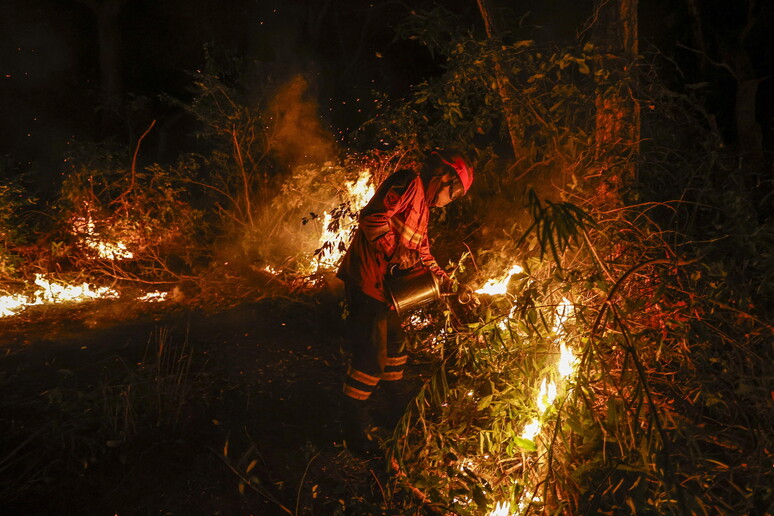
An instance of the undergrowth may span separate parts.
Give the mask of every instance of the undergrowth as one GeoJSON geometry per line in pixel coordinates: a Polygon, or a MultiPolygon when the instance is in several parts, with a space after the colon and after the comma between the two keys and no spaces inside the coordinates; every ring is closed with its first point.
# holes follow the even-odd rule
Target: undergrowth
{"type": "MultiPolygon", "coordinates": [[[[0,419],[4,434],[0,464],[0,498],[7,504],[22,500],[29,500],[45,492],[51,482],[62,482],[70,488],[53,490],[54,496],[62,497],[85,486],[77,486],[72,480],[89,476],[89,485],[100,484],[100,475],[89,475],[93,471],[101,472],[107,479],[109,471],[126,462],[133,451],[151,436],[156,436],[158,444],[184,434],[196,419],[198,407],[206,403],[212,380],[202,370],[204,363],[201,354],[190,346],[187,336],[172,335],[168,329],[160,328],[149,337],[144,355],[138,363],[128,364],[115,357],[79,371],[59,368],[56,382],[41,393],[16,392],[4,400],[4,416],[0,419]]],[[[2,374],[0,381],[8,385],[15,381],[12,375],[2,374]]],[[[73,501],[63,499],[51,501],[67,508],[73,501]]]]}
{"type": "MultiPolygon", "coordinates": [[[[756,317],[746,306],[732,306],[718,299],[715,280],[702,274],[708,264],[680,258],[664,240],[657,227],[628,222],[639,214],[635,210],[620,212],[615,219],[597,221],[599,231],[584,226],[576,234],[586,250],[572,250],[552,235],[559,262],[519,257],[539,235],[529,234],[521,247],[501,249],[501,271],[520,263],[524,272],[512,276],[505,296],[480,295],[480,306],[449,306],[445,332],[435,325],[425,329],[420,354],[428,353],[437,365],[395,435],[393,450],[399,485],[421,491],[424,505],[457,514],[480,514],[507,505],[513,513],[612,514],[765,514],[771,504],[771,431],[774,420],[768,398],[771,375],[771,327],[756,317]],[[572,351],[572,372],[561,372],[558,365],[563,344],[572,351]]],[[[555,218],[554,225],[568,227],[555,218]]]]}

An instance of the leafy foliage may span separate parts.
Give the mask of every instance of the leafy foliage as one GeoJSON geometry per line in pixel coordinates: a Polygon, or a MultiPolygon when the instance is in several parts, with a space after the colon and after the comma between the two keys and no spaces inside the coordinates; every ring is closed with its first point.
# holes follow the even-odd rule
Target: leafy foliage
{"type": "Polygon", "coordinates": [[[169,168],[154,165],[138,171],[126,163],[126,153],[123,149],[107,146],[85,145],[69,157],[70,168],[63,182],[59,202],[61,231],[65,236],[66,248],[58,250],[61,255],[67,250],[67,257],[77,266],[91,268],[124,279],[139,279],[151,281],[169,280],[189,272],[202,255],[201,234],[203,227],[203,212],[191,205],[190,192],[185,185],[188,178],[195,174],[198,167],[197,161],[184,160],[169,168]]]}
{"type": "Polygon", "coordinates": [[[0,279],[8,279],[14,277],[21,262],[21,258],[15,250],[24,243],[28,235],[24,234],[20,229],[25,210],[29,208],[34,202],[27,192],[21,180],[17,178],[6,177],[4,169],[0,168],[0,279]]]}
{"type": "MultiPolygon", "coordinates": [[[[482,152],[488,142],[507,142],[506,116],[500,86],[501,74],[505,76],[509,107],[508,122],[521,137],[515,164],[507,169],[498,171],[497,186],[510,184],[513,189],[515,179],[527,177],[541,185],[555,179],[559,185],[582,176],[593,160],[590,150],[594,125],[594,92],[607,84],[602,70],[595,70],[597,57],[592,46],[586,45],[582,50],[542,47],[530,40],[509,43],[493,40],[481,40],[466,32],[454,31],[439,36],[437,31],[420,32],[423,24],[406,28],[404,36],[418,39],[432,49],[443,46],[445,59],[442,74],[417,85],[404,102],[381,103],[382,112],[365,127],[375,126],[379,135],[399,148],[413,150],[452,147],[474,155],[482,152]]],[[[502,143],[497,143],[495,149],[502,148],[502,143]]]]}
{"type": "Polygon", "coordinates": [[[589,172],[606,159],[594,145],[593,98],[615,82],[594,64],[593,48],[544,51],[527,42],[498,46],[447,32],[447,69],[440,79],[423,83],[381,122],[400,147],[427,146],[433,141],[450,142],[454,133],[472,143],[479,127],[487,134],[502,118],[492,73],[497,63],[506,65],[526,165],[502,169],[483,167],[483,198],[470,200],[470,211],[498,215],[477,240],[472,267],[458,260],[456,278],[475,287],[519,262],[525,273],[513,276],[506,296],[483,298],[480,307],[449,305],[435,320],[446,321],[417,331],[415,352],[438,366],[426,375],[416,402],[395,432],[392,448],[400,486],[421,491],[424,505],[463,514],[483,514],[506,502],[514,513],[711,514],[716,512],[764,513],[771,502],[769,454],[772,421],[765,379],[771,379],[771,325],[766,323],[769,294],[761,285],[771,256],[769,198],[748,187],[704,115],[689,96],[666,91],[655,76],[643,85],[644,117],[639,185],[629,194],[639,204],[603,211],[593,195],[601,175],[589,172]],[[543,182],[526,193],[524,205],[533,219],[525,223],[510,203],[512,217],[488,195],[514,192],[514,179],[543,182]],[[558,385],[555,400],[543,393],[542,380],[557,380],[556,363],[562,342],[568,345],[577,359],[574,372],[558,385]],[[572,316],[557,327],[555,310],[563,296],[572,301],[572,316]],[[526,430],[535,420],[541,428],[533,440],[526,430]],[[560,191],[546,194],[546,183],[561,176],[552,186],[560,191]]]}

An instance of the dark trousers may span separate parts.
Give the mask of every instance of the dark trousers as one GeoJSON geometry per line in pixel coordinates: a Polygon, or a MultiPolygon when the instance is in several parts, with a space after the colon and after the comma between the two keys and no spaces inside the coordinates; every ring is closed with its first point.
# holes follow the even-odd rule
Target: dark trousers
{"type": "Polygon", "coordinates": [[[401,326],[401,321],[395,310],[390,310],[388,305],[365,294],[357,288],[347,285],[346,293],[349,313],[348,318],[349,338],[353,355],[344,385],[344,394],[352,399],[367,400],[371,395],[380,381],[396,381],[402,379],[407,357],[405,350],[404,332],[401,326]]]}

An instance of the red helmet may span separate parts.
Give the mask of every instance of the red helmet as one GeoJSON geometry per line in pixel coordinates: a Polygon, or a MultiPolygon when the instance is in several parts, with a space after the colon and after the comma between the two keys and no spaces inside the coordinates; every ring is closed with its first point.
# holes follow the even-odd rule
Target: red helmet
{"type": "Polygon", "coordinates": [[[473,167],[461,156],[456,154],[451,156],[449,160],[445,159],[441,154],[436,153],[443,162],[453,168],[456,172],[462,184],[465,193],[467,193],[473,181],[473,167]]]}

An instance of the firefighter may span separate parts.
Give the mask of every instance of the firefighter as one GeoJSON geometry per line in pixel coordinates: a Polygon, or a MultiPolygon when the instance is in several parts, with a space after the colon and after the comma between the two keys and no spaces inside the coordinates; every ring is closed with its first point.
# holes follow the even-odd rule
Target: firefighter
{"type": "Polygon", "coordinates": [[[419,266],[428,267],[446,287],[451,280],[431,255],[427,233],[430,207],[442,207],[466,194],[473,180],[473,170],[467,161],[458,155],[443,156],[433,152],[420,173],[405,169],[393,173],[379,187],[373,197],[360,213],[358,228],[339,269],[337,276],[344,281],[348,310],[349,337],[353,356],[344,383],[344,438],[353,451],[371,454],[379,449],[367,433],[370,427],[369,400],[378,384],[393,400],[399,391],[407,358],[401,321],[385,290],[385,281],[390,268],[410,269],[419,266]]]}

